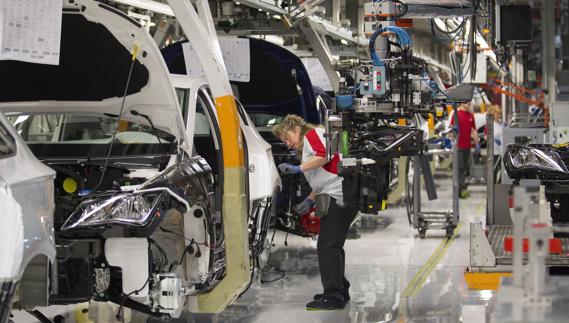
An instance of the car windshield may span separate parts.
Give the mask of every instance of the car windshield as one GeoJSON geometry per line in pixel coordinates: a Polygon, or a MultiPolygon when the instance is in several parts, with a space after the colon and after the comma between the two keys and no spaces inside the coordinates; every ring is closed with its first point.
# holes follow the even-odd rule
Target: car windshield
{"type": "Polygon", "coordinates": [[[108,116],[76,114],[36,114],[32,115],[21,115],[8,117],[23,139],[38,158],[84,157],[93,158],[106,157],[115,129],[117,132],[110,156],[129,156],[152,155],[167,153],[174,153],[176,149],[175,136],[156,128],[156,135],[150,125],[137,123],[123,120],[119,121],[116,117],[108,116]]]}
{"type": "Polygon", "coordinates": [[[262,113],[252,112],[248,112],[249,116],[260,133],[261,132],[270,132],[274,126],[280,124],[284,118],[284,116],[274,114],[262,113]]]}

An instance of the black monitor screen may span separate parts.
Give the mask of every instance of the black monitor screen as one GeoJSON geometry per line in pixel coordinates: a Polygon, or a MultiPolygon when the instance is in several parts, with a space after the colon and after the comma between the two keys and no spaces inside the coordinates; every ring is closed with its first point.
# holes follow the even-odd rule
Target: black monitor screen
{"type": "Polygon", "coordinates": [[[500,29],[501,43],[505,44],[509,42],[530,42],[532,39],[532,26],[531,7],[524,5],[511,5],[505,6],[506,5],[500,7],[500,29]]]}

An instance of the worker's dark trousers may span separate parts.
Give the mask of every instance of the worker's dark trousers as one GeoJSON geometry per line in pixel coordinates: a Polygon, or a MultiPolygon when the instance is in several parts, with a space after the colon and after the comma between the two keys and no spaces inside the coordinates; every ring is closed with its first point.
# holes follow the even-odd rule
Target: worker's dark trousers
{"type": "Polygon", "coordinates": [[[350,225],[357,212],[357,210],[340,207],[336,204],[335,199],[332,199],[329,207],[328,214],[320,219],[320,232],[317,247],[319,266],[322,284],[324,289],[324,296],[338,299],[339,300],[344,300],[344,291],[347,291],[350,285],[348,280],[344,277],[345,263],[345,255],[343,247],[345,242],[350,225]]]}
{"type": "Polygon", "coordinates": [[[470,171],[469,166],[470,168],[470,163],[469,165],[471,153],[470,149],[465,149],[459,148],[459,166],[458,164],[459,170],[459,184],[460,192],[461,192],[467,189],[466,181],[466,177],[470,171]]]}

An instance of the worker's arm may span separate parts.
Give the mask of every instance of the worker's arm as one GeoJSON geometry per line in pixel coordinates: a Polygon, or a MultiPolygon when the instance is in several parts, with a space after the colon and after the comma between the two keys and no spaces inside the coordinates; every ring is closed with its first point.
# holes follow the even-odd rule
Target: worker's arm
{"type": "Polygon", "coordinates": [[[307,198],[312,199],[310,200],[315,201],[316,195],[317,194],[313,191],[311,191],[311,192],[308,196],[307,198]]]}
{"type": "Polygon", "coordinates": [[[472,128],[471,132],[474,142],[476,145],[479,144],[478,134],[476,129],[474,128],[472,128]]]}
{"type": "Polygon", "coordinates": [[[328,162],[327,158],[318,156],[313,156],[306,161],[301,164],[299,169],[303,172],[316,169],[323,166],[327,164],[328,162]]]}

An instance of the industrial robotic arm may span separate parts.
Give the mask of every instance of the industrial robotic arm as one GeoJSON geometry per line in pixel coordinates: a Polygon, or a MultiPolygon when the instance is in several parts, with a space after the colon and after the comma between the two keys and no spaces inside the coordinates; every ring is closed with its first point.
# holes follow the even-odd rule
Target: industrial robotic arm
{"type": "Polygon", "coordinates": [[[341,127],[335,129],[339,136],[338,149],[342,154],[340,173],[344,178],[344,199],[351,205],[366,213],[376,213],[384,209],[389,188],[391,163],[394,158],[422,155],[426,148],[424,131],[419,126],[430,113],[435,114],[437,108],[445,98],[443,93],[427,75],[427,66],[425,61],[413,55],[411,38],[404,29],[393,26],[382,27],[380,24],[371,35],[369,43],[370,61],[351,60],[338,62],[335,67],[343,76],[336,99],[336,113],[341,115],[341,127]],[[381,59],[376,50],[376,42],[380,36],[389,37],[395,35],[398,42],[382,42],[386,47],[386,57],[381,59]],[[392,52],[391,47],[396,47],[392,52]]]}

